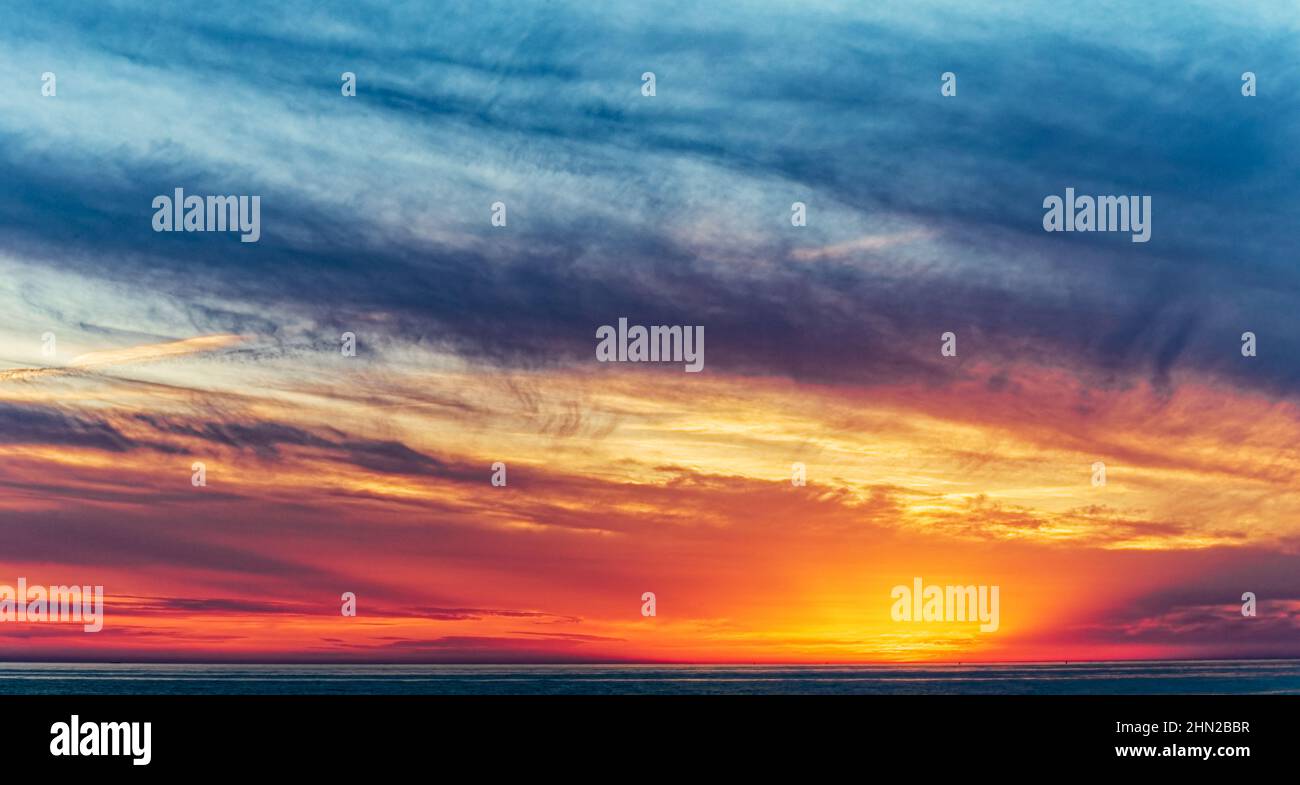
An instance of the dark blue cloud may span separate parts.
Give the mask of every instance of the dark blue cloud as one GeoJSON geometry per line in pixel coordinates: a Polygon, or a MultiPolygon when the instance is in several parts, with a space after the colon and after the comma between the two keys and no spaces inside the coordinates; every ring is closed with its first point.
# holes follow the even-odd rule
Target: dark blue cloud
{"type": "Polygon", "coordinates": [[[706,324],[709,368],[834,382],[940,381],[954,372],[934,362],[939,332],[958,330],[964,358],[1056,364],[1101,379],[1146,378],[1166,386],[1184,369],[1289,396],[1300,390],[1300,342],[1291,326],[1300,280],[1292,258],[1299,111],[1285,92],[1295,73],[1288,30],[1262,6],[1200,14],[1168,2],[1085,18],[1045,3],[1028,12],[926,5],[889,10],[747,6],[733,13],[631,3],[599,12],[574,4],[522,11],[513,5],[475,3],[430,10],[350,6],[328,13],[303,5],[266,20],[225,4],[182,12],[130,7],[64,12],[30,5],[3,36],[30,73],[2,88],[34,94],[43,61],[73,50],[94,66],[63,67],[59,111],[99,108],[102,126],[63,130],[74,144],[52,145],[48,104],[13,97],[0,129],[0,163],[13,177],[0,195],[0,250],[27,265],[149,290],[183,303],[193,329],[247,332],[302,347],[351,328],[379,349],[393,342],[432,343],[489,363],[533,366],[591,360],[595,328],[625,315],[638,322],[706,324]],[[264,240],[251,246],[232,236],[156,234],[149,229],[150,199],[179,185],[194,193],[262,194],[264,240]],[[1153,195],[1153,240],[1141,245],[1117,235],[1048,235],[1041,230],[1042,198],[1070,186],[1085,192],[1153,195]],[[926,241],[806,262],[796,252],[884,231],[890,224],[933,232],[926,241]],[[512,210],[510,228],[493,234],[485,207],[502,193],[512,210]],[[792,231],[785,216],[795,198],[810,204],[809,229],[792,231]],[[1243,330],[1260,334],[1260,357],[1244,363],[1237,349],[1243,330]],[[338,73],[358,72],[359,98],[338,97],[338,73]],[[1239,77],[1247,69],[1260,75],[1259,97],[1242,98],[1239,77]],[[959,97],[941,98],[938,75],[957,72],[959,97]],[[639,96],[640,73],[658,74],[658,96],[639,96]],[[126,94],[90,93],[91,83],[127,85],[126,94]]]}

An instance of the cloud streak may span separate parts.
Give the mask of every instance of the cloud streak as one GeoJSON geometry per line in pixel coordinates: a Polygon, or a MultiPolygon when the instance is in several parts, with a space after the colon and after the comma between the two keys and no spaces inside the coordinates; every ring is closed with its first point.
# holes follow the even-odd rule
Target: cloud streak
{"type": "Polygon", "coordinates": [[[1300,109],[1286,98],[1296,20],[1262,5],[1225,11],[1168,4],[1089,15],[1052,3],[870,7],[854,3],[617,6],[453,3],[438,12],[363,3],[329,13],[295,1],[266,16],[228,2],[182,11],[119,3],[92,11],[25,6],[0,33],[0,470],[0,576],[49,572],[54,585],[87,574],[108,586],[122,627],[96,643],[55,632],[0,630],[11,655],[252,659],[683,660],[994,659],[1293,654],[1295,581],[1269,570],[1270,611],[1258,639],[1234,648],[1238,622],[1225,608],[1263,575],[1240,569],[1246,556],[1289,562],[1298,548],[1300,340],[1292,325],[1300,284],[1291,251],[1300,109]],[[1006,635],[994,640],[939,629],[906,636],[888,622],[888,587],[916,576],[1004,585],[1006,635]],[[709,337],[706,374],[594,362],[594,329],[624,316],[643,324],[704,324],[709,337]],[[1153,196],[1153,241],[1042,231],[1042,197],[1064,189],[1153,196]],[[173,190],[262,196],[262,239],[151,231],[151,197],[173,190]],[[1241,99],[1238,78],[1247,66],[1262,75],[1259,97],[1241,99]],[[1179,594],[1200,572],[1215,575],[1214,592],[1179,594]],[[659,592],[662,616],[641,617],[639,596],[659,592]],[[943,71],[958,73],[958,98],[938,94],[943,71]],[[338,614],[343,591],[359,594],[358,617],[338,614]],[[42,71],[58,73],[58,97],[40,96],[42,71]],[[339,94],[342,71],[359,75],[355,99],[339,94]],[[655,71],[658,95],[641,97],[639,76],[655,71]],[[490,225],[493,202],[509,206],[508,227],[490,225]],[[794,201],[808,205],[808,226],[789,224],[794,201]],[[1258,336],[1258,357],[1241,356],[1243,332],[1258,336]],[[939,354],[944,332],[957,334],[957,357],[939,354]],[[1093,462],[1106,462],[1108,484],[1089,484],[1093,462]],[[793,462],[807,468],[808,486],[790,484],[793,462]],[[204,463],[209,484],[191,485],[192,463],[204,463]],[[57,357],[41,355],[44,333],[58,337],[57,357]],[[505,487],[489,482],[498,461],[509,468],[505,487]],[[344,332],[357,337],[356,357],[340,351],[344,332]]]}

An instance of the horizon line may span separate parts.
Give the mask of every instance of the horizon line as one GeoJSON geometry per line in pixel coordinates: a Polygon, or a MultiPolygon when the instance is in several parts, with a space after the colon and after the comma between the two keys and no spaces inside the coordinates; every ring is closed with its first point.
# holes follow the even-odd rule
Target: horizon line
{"type": "Polygon", "coordinates": [[[511,666],[526,667],[549,666],[622,666],[775,667],[928,666],[1058,665],[1065,664],[1086,665],[1176,663],[1228,663],[1293,662],[1300,661],[1300,655],[1289,657],[1280,657],[1216,659],[1193,658],[1074,660],[1060,659],[1038,660],[955,660],[933,661],[923,660],[901,661],[835,661],[813,662],[775,661],[723,661],[585,660],[545,661],[449,661],[445,662],[349,661],[233,660],[100,660],[96,659],[28,660],[11,660],[0,657],[0,665],[236,665],[327,666],[331,665],[420,666],[511,666]]]}

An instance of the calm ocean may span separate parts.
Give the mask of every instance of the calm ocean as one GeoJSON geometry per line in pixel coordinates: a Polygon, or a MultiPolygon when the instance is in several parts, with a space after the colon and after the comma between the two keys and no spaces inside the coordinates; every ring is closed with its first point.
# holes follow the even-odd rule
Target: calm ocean
{"type": "Polygon", "coordinates": [[[1112,694],[1191,694],[1300,693],[1300,660],[1269,661],[1131,662],[1065,664],[789,666],[593,665],[246,665],[35,663],[0,663],[0,694],[368,694],[508,694],[1112,694]]]}

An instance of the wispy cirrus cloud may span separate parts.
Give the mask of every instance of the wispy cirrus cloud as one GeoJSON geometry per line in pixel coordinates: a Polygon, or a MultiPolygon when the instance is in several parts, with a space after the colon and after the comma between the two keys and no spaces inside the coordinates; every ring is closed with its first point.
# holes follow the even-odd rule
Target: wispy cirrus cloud
{"type": "MultiPolygon", "coordinates": [[[[1088,15],[1058,4],[882,7],[827,2],[792,8],[754,1],[715,7],[452,4],[438,11],[364,4],[329,11],[295,2],[268,16],[228,2],[185,11],[124,3],[88,9],[19,8],[0,37],[0,352],[0,568],[99,575],[136,613],[105,645],[50,640],[99,655],[510,659],[1019,657],[1073,652],[1231,651],[1231,614],[1197,620],[1252,585],[1251,573],[1227,569],[1212,596],[1162,596],[1206,567],[1233,565],[1246,553],[1294,554],[1300,340],[1291,328],[1300,283],[1291,256],[1298,110],[1280,88],[1298,75],[1289,55],[1297,21],[1265,5],[1223,10],[1167,4],[1088,15]],[[962,634],[901,635],[887,624],[888,587],[920,571],[1003,583],[1010,601],[1006,644],[962,634]],[[592,364],[593,329],[619,318],[707,326],[709,372],[698,379],[592,364]],[[1154,242],[1042,232],[1041,199],[1064,188],[1154,196],[1154,242]],[[151,197],[174,189],[262,196],[261,241],[151,231],[151,197]],[[639,615],[639,596],[652,587],[663,598],[658,627],[639,615]],[[1248,67],[1263,75],[1259,97],[1241,101],[1237,78],[1248,67]],[[358,592],[363,613],[347,620],[337,612],[342,591],[358,592]],[[939,73],[959,76],[959,100],[939,96],[939,73]],[[509,229],[491,228],[489,205],[509,205],[509,229]],[[42,71],[58,73],[58,98],[39,96],[42,71]],[[357,98],[338,94],[342,71],[358,73],[357,98]],[[642,99],[639,75],[656,71],[659,95],[642,99]],[[791,202],[808,204],[808,227],[790,226],[791,202]],[[941,333],[958,334],[957,358],[938,354],[941,333]],[[1260,336],[1259,357],[1240,355],[1245,330],[1260,336]],[[1087,483],[1095,460],[1111,471],[1104,489],[1087,483]],[[496,461],[509,465],[507,486],[487,482],[496,461]],[[206,464],[209,486],[189,484],[194,461],[206,464]],[[40,357],[45,332],[58,336],[58,357],[40,357]],[[341,333],[357,335],[357,357],[340,354],[341,333]],[[794,461],[807,465],[808,487],[790,484],[794,461]]],[[[1295,597],[1285,575],[1271,574],[1275,596],[1295,597]]],[[[1288,652],[1281,639],[1248,651],[1288,652]]]]}

